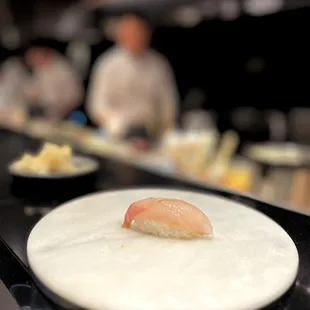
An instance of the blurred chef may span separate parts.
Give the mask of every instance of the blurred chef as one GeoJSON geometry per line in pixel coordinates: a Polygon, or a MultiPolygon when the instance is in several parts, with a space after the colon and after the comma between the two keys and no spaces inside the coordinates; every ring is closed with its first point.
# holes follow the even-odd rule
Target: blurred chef
{"type": "Polygon", "coordinates": [[[116,45],[98,59],[93,70],[87,105],[90,118],[99,126],[103,128],[110,136],[121,138],[129,138],[131,134],[140,132],[149,137],[155,138],[174,128],[176,119],[178,95],[172,71],[168,62],[164,57],[149,48],[149,44],[151,36],[151,30],[146,19],[138,14],[128,14],[121,17],[116,24],[114,33],[116,45]]]}
{"type": "Polygon", "coordinates": [[[18,57],[12,57],[1,64],[0,69],[0,125],[4,127],[17,129],[22,126],[26,119],[27,114],[25,92],[25,88],[27,84],[28,79],[28,75],[26,69],[21,61],[18,57]]]}
{"type": "Polygon", "coordinates": [[[27,64],[33,72],[33,76],[29,84],[27,91],[28,101],[32,107],[32,111],[35,111],[36,116],[38,116],[52,120],[59,120],[63,119],[81,103],[83,92],[82,83],[74,69],[64,57],[51,49],[44,47],[33,47],[26,52],[25,59],[27,64]]]}

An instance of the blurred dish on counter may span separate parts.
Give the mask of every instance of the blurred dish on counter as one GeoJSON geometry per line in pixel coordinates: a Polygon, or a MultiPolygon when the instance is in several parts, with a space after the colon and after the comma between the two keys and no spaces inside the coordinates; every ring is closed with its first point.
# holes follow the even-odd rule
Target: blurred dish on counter
{"type": "Polygon", "coordinates": [[[254,144],[247,146],[244,150],[244,154],[252,160],[262,164],[274,166],[290,166],[295,167],[307,165],[310,165],[310,149],[309,147],[292,143],[270,142],[265,143],[254,144]]]}
{"type": "Polygon", "coordinates": [[[82,195],[87,193],[95,188],[99,163],[94,159],[87,157],[77,156],[72,153],[71,147],[65,145],[61,147],[46,142],[38,154],[25,154],[19,159],[9,165],[9,171],[12,177],[12,190],[13,194],[19,197],[39,197],[56,199],[60,197],[65,197],[70,198],[76,196],[76,194],[82,195]]]}
{"type": "Polygon", "coordinates": [[[73,156],[71,147],[67,145],[63,146],[60,146],[49,143],[45,143],[39,153],[35,154],[25,153],[21,158],[14,162],[9,166],[9,170],[12,174],[27,177],[44,177],[46,178],[63,177],[87,173],[87,172],[96,170],[98,166],[96,162],[90,159],[83,157],[73,156]]]}
{"type": "Polygon", "coordinates": [[[176,171],[182,174],[194,176],[198,176],[203,171],[204,171],[209,161],[213,158],[217,142],[218,142],[218,137],[216,133],[212,131],[202,132],[190,132],[174,131],[166,135],[163,139],[159,147],[159,153],[173,161],[175,163],[176,171]]]}
{"type": "Polygon", "coordinates": [[[235,159],[231,164],[227,172],[220,182],[220,185],[232,189],[245,193],[252,192],[254,186],[256,181],[257,175],[257,171],[256,166],[246,160],[242,159],[235,159]]]}
{"type": "Polygon", "coordinates": [[[244,154],[253,162],[259,165],[262,169],[260,186],[257,189],[257,195],[263,199],[278,204],[289,206],[288,208],[296,210],[302,210],[304,214],[309,214],[310,199],[308,194],[310,170],[310,147],[293,143],[267,142],[269,143],[253,144],[245,147],[244,154]]]}

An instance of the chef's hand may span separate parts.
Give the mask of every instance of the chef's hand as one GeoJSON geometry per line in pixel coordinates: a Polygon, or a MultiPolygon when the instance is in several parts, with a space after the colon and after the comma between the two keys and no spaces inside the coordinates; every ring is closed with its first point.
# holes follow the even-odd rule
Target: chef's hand
{"type": "Polygon", "coordinates": [[[28,98],[28,99],[30,102],[30,104],[34,105],[38,105],[40,102],[40,94],[38,89],[36,88],[32,88],[28,89],[28,90],[26,94],[28,98]]]}
{"type": "Polygon", "coordinates": [[[132,142],[132,143],[135,150],[142,153],[145,152],[147,152],[150,148],[150,142],[148,140],[142,139],[137,139],[132,142]]]}
{"type": "Polygon", "coordinates": [[[105,124],[106,118],[106,113],[104,111],[98,110],[96,114],[96,120],[99,126],[103,126],[105,124]]]}

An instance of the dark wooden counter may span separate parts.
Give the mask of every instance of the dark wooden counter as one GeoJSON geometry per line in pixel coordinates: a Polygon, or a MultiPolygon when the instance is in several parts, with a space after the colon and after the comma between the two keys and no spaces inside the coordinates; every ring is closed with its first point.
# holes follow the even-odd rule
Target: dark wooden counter
{"type": "MultiPolygon", "coordinates": [[[[52,200],[36,199],[23,199],[12,196],[10,187],[11,181],[7,169],[7,164],[26,150],[35,150],[39,147],[41,142],[16,133],[0,130],[0,261],[0,278],[10,290],[15,285],[23,285],[23,301],[32,299],[28,297],[35,291],[36,300],[45,299],[36,288],[28,272],[26,254],[26,241],[31,229],[44,214],[56,206],[73,197],[56,197],[52,200]],[[7,248],[6,243],[11,250],[7,248]]],[[[268,309],[280,309],[295,310],[310,309],[310,217],[284,210],[257,200],[216,189],[199,187],[193,184],[158,175],[120,162],[101,158],[100,165],[99,179],[93,191],[135,187],[146,187],[151,186],[184,188],[188,190],[203,191],[216,195],[224,196],[236,201],[243,203],[264,213],[280,224],[290,235],[298,248],[300,258],[300,267],[297,281],[295,285],[287,295],[268,309]]],[[[47,306],[43,309],[59,309],[54,306],[47,306]]],[[[32,309],[38,309],[26,304],[32,309]]]]}

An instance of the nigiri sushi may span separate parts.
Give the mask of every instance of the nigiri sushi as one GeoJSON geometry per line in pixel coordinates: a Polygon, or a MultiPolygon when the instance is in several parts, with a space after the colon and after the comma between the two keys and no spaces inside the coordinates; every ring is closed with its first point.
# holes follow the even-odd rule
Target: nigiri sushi
{"type": "Polygon", "coordinates": [[[185,201],[177,199],[155,198],[148,198],[131,203],[125,215],[122,227],[125,228],[131,228],[133,224],[134,227],[143,232],[153,234],[162,237],[184,239],[188,239],[201,236],[213,236],[213,230],[210,222],[207,216],[195,206],[185,201]]]}

